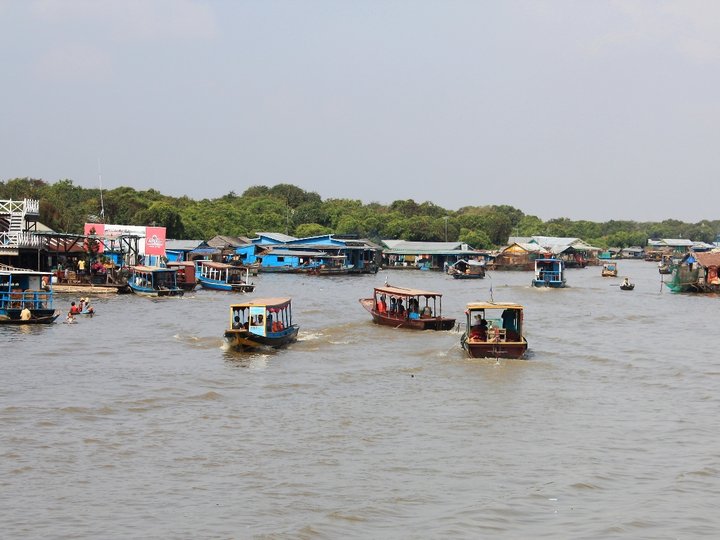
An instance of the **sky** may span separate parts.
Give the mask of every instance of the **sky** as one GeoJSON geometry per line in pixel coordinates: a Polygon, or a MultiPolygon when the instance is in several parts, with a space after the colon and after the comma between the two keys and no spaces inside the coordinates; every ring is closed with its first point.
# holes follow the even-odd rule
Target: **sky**
{"type": "Polygon", "coordinates": [[[212,199],[256,185],[293,184],[327,198],[348,198],[387,204],[398,199],[429,201],[451,210],[470,205],[509,205],[545,220],[554,218],[651,221],[719,219],[720,119],[720,1],[687,1],[339,0],[0,0],[0,180],[27,177],[53,182],[66,178],[83,187],[155,189],[167,195],[212,199]]]}

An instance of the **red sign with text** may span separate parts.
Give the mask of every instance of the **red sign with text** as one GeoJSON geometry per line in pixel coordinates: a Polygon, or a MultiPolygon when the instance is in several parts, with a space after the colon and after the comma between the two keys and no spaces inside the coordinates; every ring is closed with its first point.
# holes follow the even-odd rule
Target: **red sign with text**
{"type": "Polygon", "coordinates": [[[152,255],[165,256],[166,252],[165,253],[166,227],[146,227],[145,254],[152,255]]]}

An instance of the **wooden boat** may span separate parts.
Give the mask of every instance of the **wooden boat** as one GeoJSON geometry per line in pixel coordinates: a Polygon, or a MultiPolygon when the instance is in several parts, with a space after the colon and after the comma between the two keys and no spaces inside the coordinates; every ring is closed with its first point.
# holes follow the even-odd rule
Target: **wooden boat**
{"type": "Polygon", "coordinates": [[[565,266],[563,261],[558,259],[551,258],[549,259],[535,259],[535,274],[531,284],[536,287],[540,287],[561,288],[566,286],[566,281],[564,273],[565,266]]]}
{"type": "Polygon", "coordinates": [[[177,286],[186,291],[193,291],[198,283],[195,274],[195,263],[192,261],[173,261],[167,263],[167,267],[173,269],[177,269],[177,286]]]}
{"type": "Polygon", "coordinates": [[[196,260],[197,270],[197,279],[201,286],[208,289],[236,292],[253,292],[255,285],[249,282],[249,271],[246,267],[236,266],[224,263],[206,260],[196,260]]]}
{"type": "Polygon", "coordinates": [[[184,295],[184,291],[177,286],[177,270],[172,268],[143,266],[130,267],[130,272],[128,280],[128,285],[133,293],[144,296],[155,297],[176,297],[184,295]]]}
{"type": "Polygon", "coordinates": [[[466,329],[461,338],[461,345],[470,357],[479,358],[521,358],[525,355],[528,346],[527,341],[523,334],[523,305],[511,303],[475,302],[466,305],[466,329]]]}
{"type": "Polygon", "coordinates": [[[48,324],[54,322],[60,313],[53,308],[52,273],[16,268],[0,264],[0,324],[48,324]],[[26,307],[30,313],[30,318],[23,321],[22,312],[26,307]]]}
{"type": "Polygon", "coordinates": [[[322,275],[326,276],[337,275],[344,275],[350,273],[354,265],[346,265],[345,262],[346,258],[344,255],[336,256],[327,256],[327,255],[322,258],[322,262],[319,261],[315,264],[311,264],[306,273],[309,275],[322,275]]]}
{"type": "Polygon", "coordinates": [[[658,263],[658,270],[659,274],[664,275],[671,275],[675,266],[675,264],[672,258],[668,256],[662,256],[661,260],[658,263]]]}
{"type": "Polygon", "coordinates": [[[456,279],[481,279],[485,277],[485,263],[473,260],[466,260],[462,259],[449,266],[447,273],[456,279]]]}
{"type": "Polygon", "coordinates": [[[269,298],[267,299],[256,299],[248,302],[231,305],[229,326],[224,335],[225,342],[231,347],[237,350],[249,350],[261,348],[270,348],[275,349],[283,347],[297,339],[299,327],[292,323],[292,307],[290,298],[269,298]]]}
{"type": "Polygon", "coordinates": [[[604,263],[602,269],[601,273],[602,277],[617,277],[618,271],[617,263],[611,262],[613,263],[604,263]]]}
{"type": "Polygon", "coordinates": [[[455,324],[455,318],[446,318],[442,316],[442,294],[435,292],[391,286],[388,285],[374,288],[373,297],[358,300],[364,308],[372,314],[373,323],[400,328],[404,328],[420,330],[448,330],[453,328],[455,324]]]}

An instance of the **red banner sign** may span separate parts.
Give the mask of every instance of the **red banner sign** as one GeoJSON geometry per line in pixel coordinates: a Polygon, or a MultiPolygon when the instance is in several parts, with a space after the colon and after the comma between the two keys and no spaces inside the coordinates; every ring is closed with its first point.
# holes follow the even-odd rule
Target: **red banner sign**
{"type": "Polygon", "coordinates": [[[165,256],[166,227],[146,227],[145,254],[152,255],[165,256]]]}
{"type": "MultiPolygon", "coordinates": [[[[99,223],[85,223],[84,228],[84,234],[89,235],[93,234],[102,237],[104,234],[105,224],[99,223]]],[[[97,245],[97,252],[101,254],[104,250],[104,244],[102,240],[98,240],[97,245]]],[[[85,250],[89,246],[85,245],[85,250]]]]}

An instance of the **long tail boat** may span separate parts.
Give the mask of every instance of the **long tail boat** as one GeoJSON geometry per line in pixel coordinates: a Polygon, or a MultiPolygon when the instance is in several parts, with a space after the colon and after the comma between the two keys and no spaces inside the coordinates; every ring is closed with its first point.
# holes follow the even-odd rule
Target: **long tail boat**
{"type": "Polygon", "coordinates": [[[466,305],[466,329],[461,338],[461,345],[470,357],[485,358],[523,358],[529,344],[523,334],[523,305],[511,303],[475,302],[466,305]]]}
{"type": "Polygon", "coordinates": [[[0,324],[50,324],[59,316],[59,312],[53,308],[52,273],[16,268],[0,264],[0,324]],[[24,313],[30,313],[26,318],[24,313]]]}
{"type": "Polygon", "coordinates": [[[399,328],[404,328],[420,330],[448,330],[453,328],[455,324],[455,319],[442,316],[442,293],[386,285],[382,287],[375,287],[372,298],[358,299],[362,306],[371,314],[374,323],[399,328]]]}
{"type": "Polygon", "coordinates": [[[278,349],[296,341],[299,330],[299,326],[292,323],[292,307],[290,298],[268,298],[266,299],[256,299],[245,303],[231,304],[230,309],[230,318],[229,325],[224,334],[225,341],[230,347],[241,351],[266,348],[278,349]]]}

